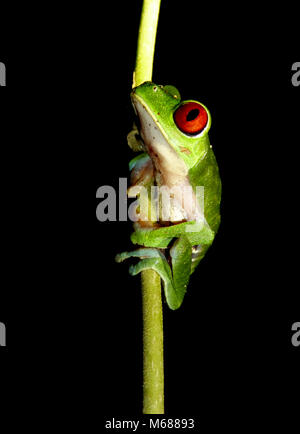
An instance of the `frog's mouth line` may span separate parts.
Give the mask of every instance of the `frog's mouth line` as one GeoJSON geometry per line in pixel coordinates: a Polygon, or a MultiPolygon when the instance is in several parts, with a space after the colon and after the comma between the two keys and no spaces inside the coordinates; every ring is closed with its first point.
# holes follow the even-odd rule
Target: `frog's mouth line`
{"type": "Polygon", "coordinates": [[[203,222],[203,215],[198,204],[194,193],[186,200],[182,201],[184,188],[191,186],[188,174],[188,170],[184,162],[169,143],[166,136],[160,126],[160,122],[151,114],[149,109],[143,100],[133,93],[132,98],[134,108],[139,120],[140,134],[145,146],[146,150],[152,161],[155,171],[155,179],[158,186],[166,186],[170,189],[176,187],[174,195],[175,202],[178,203],[178,210],[179,219],[191,221],[201,219],[203,222]]]}

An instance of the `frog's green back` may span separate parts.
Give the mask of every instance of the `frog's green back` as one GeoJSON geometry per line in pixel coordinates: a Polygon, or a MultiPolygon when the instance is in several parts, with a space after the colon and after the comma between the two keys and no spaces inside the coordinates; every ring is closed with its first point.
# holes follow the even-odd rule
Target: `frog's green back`
{"type": "Polygon", "coordinates": [[[215,156],[211,148],[209,147],[205,155],[189,172],[189,178],[194,190],[195,186],[204,186],[204,205],[205,217],[209,225],[214,232],[217,232],[220,222],[220,212],[221,190],[221,182],[218,167],[215,156]]]}
{"type": "MultiPolygon", "coordinates": [[[[222,189],[218,166],[215,156],[210,146],[208,146],[205,156],[199,160],[197,164],[189,170],[189,178],[194,190],[198,186],[204,186],[204,212],[207,222],[212,230],[217,233],[220,223],[220,213],[221,191],[222,189]]],[[[204,246],[201,250],[200,254],[193,263],[192,270],[193,271],[205,255],[209,247],[210,246],[204,246]]]]}

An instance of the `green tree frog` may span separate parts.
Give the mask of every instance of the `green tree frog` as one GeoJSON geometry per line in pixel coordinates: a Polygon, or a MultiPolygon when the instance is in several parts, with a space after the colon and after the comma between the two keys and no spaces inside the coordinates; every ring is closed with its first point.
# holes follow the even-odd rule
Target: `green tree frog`
{"type": "Polygon", "coordinates": [[[131,171],[131,186],[128,191],[129,196],[135,196],[134,187],[141,186],[147,189],[150,208],[154,205],[150,192],[153,186],[163,187],[172,192],[172,215],[168,222],[162,217],[164,204],[159,203],[156,222],[142,217],[134,223],[134,231],[130,240],[140,247],[136,250],[118,254],[115,261],[120,262],[133,256],[139,259],[138,263],[130,267],[130,274],[135,275],[146,269],[154,269],[162,278],[167,305],[175,311],[182,303],[190,277],[212,243],[220,223],[221,182],[217,163],[207,134],[211,125],[211,117],[209,111],[202,103],[192,100],[182,101],[178,90],[173,86],[161,86],[147,81],[132,90],[131,98],[137,118],[137,124],[128,135],[128,144],[135,151],[141,152],[128,164],[131,171]],[[202,187],[204,194],[203,206],[201,207],[196,196],[197,187],[202,187]],[[189,190],[191,195],[181,193],[189,190]]]}

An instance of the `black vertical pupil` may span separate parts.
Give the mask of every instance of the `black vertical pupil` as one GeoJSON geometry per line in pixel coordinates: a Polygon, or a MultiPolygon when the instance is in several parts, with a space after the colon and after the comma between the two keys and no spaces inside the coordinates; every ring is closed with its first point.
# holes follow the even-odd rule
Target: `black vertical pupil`
{"type": "Polygon", "coordinates": [[[191,109],[187,115],[186,119],[187,121],[191,121],[197,118],[197,117],[199,113],[199,109],[192,109],[192,111],[191,109]]]}

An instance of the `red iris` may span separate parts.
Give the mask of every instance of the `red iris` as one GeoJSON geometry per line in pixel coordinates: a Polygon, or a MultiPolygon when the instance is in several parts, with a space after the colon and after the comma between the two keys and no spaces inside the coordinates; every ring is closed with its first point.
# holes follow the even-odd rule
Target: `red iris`
{"type": "Polygon", "coordinates": [[[174,114],[174,119],[177,126],[182,132],[193,135],[198,134],[204,129],[206,125],[208,120],[208,116],[206,111],[203,106],[198,103],[194,102],[189,102],[182,105],[178,108],[174,114]]]}

